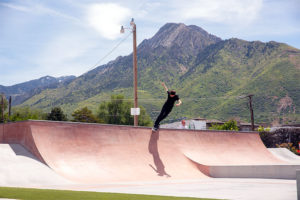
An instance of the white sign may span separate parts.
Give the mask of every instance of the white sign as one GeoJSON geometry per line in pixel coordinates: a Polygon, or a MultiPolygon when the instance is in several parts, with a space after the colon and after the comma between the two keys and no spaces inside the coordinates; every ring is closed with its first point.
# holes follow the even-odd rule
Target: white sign
{"type": "Polygon", "coordinates": [[[140,108],[131,108],[131,115],[140,115],[140,108]]]}

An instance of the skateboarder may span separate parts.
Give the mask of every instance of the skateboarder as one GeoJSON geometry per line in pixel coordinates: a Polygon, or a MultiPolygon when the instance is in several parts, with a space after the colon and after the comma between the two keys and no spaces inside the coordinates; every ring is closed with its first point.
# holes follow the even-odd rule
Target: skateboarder
{"type": "Polygon", "coordinates": [[[179,102],[175,105],[178,106],[180,106],[182,104],[181,100],[180,100],[178,95],[176,95],[176,91],[173,90],[169,91],[165,84],[162,81],[162,85],[165,89],[168,95],[168,96],[167,100],[163,106],[161,111],[154,124],[153,131],[157,131],[159,129],[160,123],[163,119],[165,119],[172,110],[172,109],[176,100],[177,101],[179,102]]]}

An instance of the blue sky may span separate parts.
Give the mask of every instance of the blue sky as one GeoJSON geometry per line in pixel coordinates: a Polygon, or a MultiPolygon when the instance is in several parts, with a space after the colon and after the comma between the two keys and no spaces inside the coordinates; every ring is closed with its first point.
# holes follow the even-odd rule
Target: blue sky
{"type": "Polygon", "coordinates": [[[119,30],[121,25],[129,26],[130,21],[133,16],[137,25],[137,33],[138,45],[142,40],[152,37],[162,25],[168,22],[184,23],[188,25],[198,25],[210,33],[225,39],[234,37],[250,41],[259,40],[264,42],[273,41],[283,42],[300,49],[300,0],[173,0],[111,0],[107,1],[97,0],[61,0],[57,1],[49,0],[0,0],[0,85],[8,86],[48,75],[57,77],[67,75],[74,75],[78,76],[90,70],[97,64],[104,64],[120,55],[129,55],[132,51],[132,41],[131,36],[122,42],[111,54],[106,55],[130,33],[120,34],[119,30]]]}

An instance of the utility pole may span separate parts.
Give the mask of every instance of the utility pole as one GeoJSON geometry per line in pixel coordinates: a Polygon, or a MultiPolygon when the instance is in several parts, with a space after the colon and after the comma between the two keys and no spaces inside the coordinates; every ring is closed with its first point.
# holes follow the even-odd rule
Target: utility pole
{"type": "Polygon", "coordinates": [[[10,95],[9,100],[9,118],[11,115],[11,109],[12,99],[10,95]]]}
{"type": "MultiPolygon", "coordinates": [[[[134,115],[134,126],[138,126],[138,116],[140,113],[140,111],[138,107],[138,103],[137,86],[137,82],[138,84],[137,77],[137,52],[136,35],[136,25],[133,18],[132,19],[130,23],[131,27],[132,28],[130,28],[133,34],[133,73],[134,79],[133,77],[134,93],[134,108],[131,110],[133,110],[132,115],[134,115]]],[[[121,33],[123,33],[126,31],[123,29],[128,29],[121,26],[121,33]]]]}
{"type": "Polygon", "coordinates": [[[251,94],[247,96],[249,99],[249,106],[251,117],[251,126],[253,132],[254,130],[254,117],[252,105],[252,97],[255,95],[251,94]]]}
{"type": "MultiPolygon", "coordinates": [[[[133,34],[133,62],[134,80],[134,108],[138,108],[138,104],[137,87],[137,55],[136,38],[136,25],[133,20],[133,17],[131,23],[133,34]]],[[[134,115],[134,126],[138,126],[138,115],[134,115]]]]}
{"type": "Polygon", "coordinates": [[[4,96],[2,93],[1,98],[1,104],[2,118],[2,123],[4,123],[4,96]]]}
{"type": "Polygon", "coordinates": [[[255,128],[254,125],[254,114],[252,104],[252,98],[254,95],[252,94],[247,95],[240,96],[237,98],[247,98],[248,96],[249,100],[249,106],[251,117],[251,129],[253,132],[255,128]]]}

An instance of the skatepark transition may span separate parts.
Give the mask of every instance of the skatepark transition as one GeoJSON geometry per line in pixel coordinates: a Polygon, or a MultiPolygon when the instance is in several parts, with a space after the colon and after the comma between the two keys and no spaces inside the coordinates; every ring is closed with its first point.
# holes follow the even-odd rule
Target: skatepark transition
{"type": "Polygon", "coordinates": [[[126,126],[81,123],[44,121],[28,121],[0,124],[0,143],[7,144],[20,144],[42,163],[47,166],[57,174],[73,182],[86,183],[91,183],[123,181],[142,181],[172,179],[232,178],[263,178],[296,179],[296,168],[300,169],[300,163],[292,163],[274,156],[263,144],[257,132],[214,131],[202,130],[162,129],[156,132],[152,132],[151,128],[126,126]]]}

